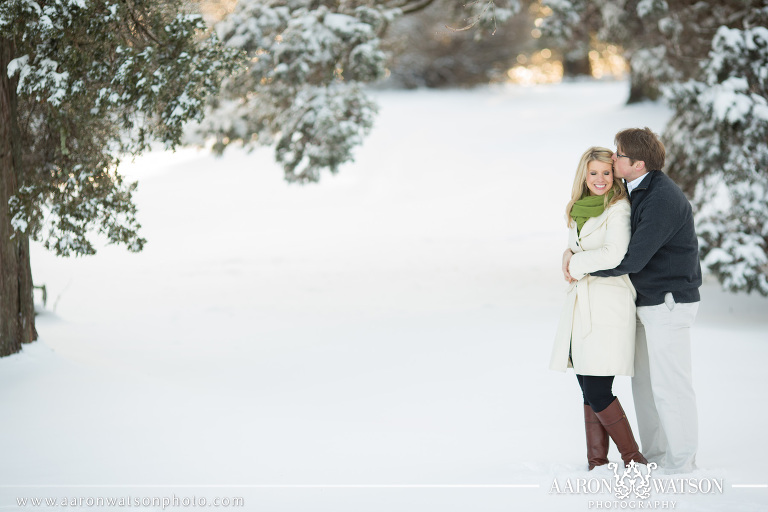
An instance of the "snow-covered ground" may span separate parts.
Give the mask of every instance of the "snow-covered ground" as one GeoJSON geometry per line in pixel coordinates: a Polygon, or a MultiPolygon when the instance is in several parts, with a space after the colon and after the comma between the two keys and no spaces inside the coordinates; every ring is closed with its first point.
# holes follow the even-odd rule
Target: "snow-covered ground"
{"type": "MultiPolygon", "coordinates": [[[[533,88],[503,87],[464,91],[375,92],[382,111],[354,164],[312,186],[285,185],[269,148],[248,154],[231,148],[222,159],[197,150],[149,154],[123,171],[140,182],[137,199],[148,247],[138,255],[110,246],[87,259],[58,259],[38,246],[33,247],[34,281],[47,287],[48,303],[37,324],[41,340],[0,361],[0,510],[72,510],[76,507],[17,506],[17,498],[48,497],[75,499],[87,510],[123,510],[95,505],[86,498],[121,497],[139,510],[161,510],[163,506],[135,507],[136,499],[179,498],[165,509],[183,509],[183,498],[244,498],[246,511],[339,512],[596,510],[595,500],[634,509],[653,502],[682,510],[762,511],[768,508],[765,392],[768,387],[768,299],[726,293],[707,281],[694,334],[694,375],[700,410],[700,471],[685,477],[723,481],[723,494],[657,494],[646,500],[617,501],[613,494],[551,494],[552,483],[595,477],[586,471],[582,410],[576,378],[546,369],[565,286],[558,267],[566,236],[563,214],[578,157],[590,144],[612,147],[614,132],[633,125],[662,130],[669,112],[658,104],[625,105],[626,83],[572,83],[533,88]]],[[[634,425],[629,378],[618,378],[615,389],[634,425]]]]}

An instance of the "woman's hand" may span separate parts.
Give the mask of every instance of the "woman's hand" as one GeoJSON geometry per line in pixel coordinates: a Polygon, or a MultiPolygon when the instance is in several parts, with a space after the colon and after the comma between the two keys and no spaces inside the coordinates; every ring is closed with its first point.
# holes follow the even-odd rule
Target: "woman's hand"
{"type": "Polygon", "coordinates": [[[565,280],[569,283],[574,283],[572,282],[578,281],[572,277],[569,272],[569,266],[570,260],[573,255],[573,253],[569,247],[563,254],[562,263],[562,269],[565,280]]]}

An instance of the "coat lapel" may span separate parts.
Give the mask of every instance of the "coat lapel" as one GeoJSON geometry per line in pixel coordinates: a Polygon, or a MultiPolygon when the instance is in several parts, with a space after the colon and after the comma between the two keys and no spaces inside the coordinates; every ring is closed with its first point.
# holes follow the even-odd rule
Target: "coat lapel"
{"type": "Polygon", "coordinates": [[[600,216],[588,219],[582,227],[580,234],[578,236],[579,239],[582,239],[590,234],[602,225],[606,221],[607,217],[607,213],[603,212],[600,216]]]}

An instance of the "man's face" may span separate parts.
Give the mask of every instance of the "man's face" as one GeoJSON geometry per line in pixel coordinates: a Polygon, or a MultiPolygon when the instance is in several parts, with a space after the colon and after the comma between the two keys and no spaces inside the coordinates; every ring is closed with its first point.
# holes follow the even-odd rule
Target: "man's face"
{"type": "Polygon", "coordinates": [[[635,170],[634,166],[630,165],[630,159],[622,152],[621,148],[617,148],[616,152],[614,152],[612,156],[614,171],[614,177],[626,179],[630,181],[634,178],[635,170]]]}

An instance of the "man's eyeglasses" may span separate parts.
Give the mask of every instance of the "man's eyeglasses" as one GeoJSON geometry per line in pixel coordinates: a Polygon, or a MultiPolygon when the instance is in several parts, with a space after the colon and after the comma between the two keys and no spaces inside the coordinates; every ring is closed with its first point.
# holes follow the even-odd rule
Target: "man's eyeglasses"
{"type": "Polygon", "coordinates": [[[616,151],[615,153],[618,159],[619,158],[626,158],[630,159],[632,158],[627,155],[623,155],[616,151]]]}

